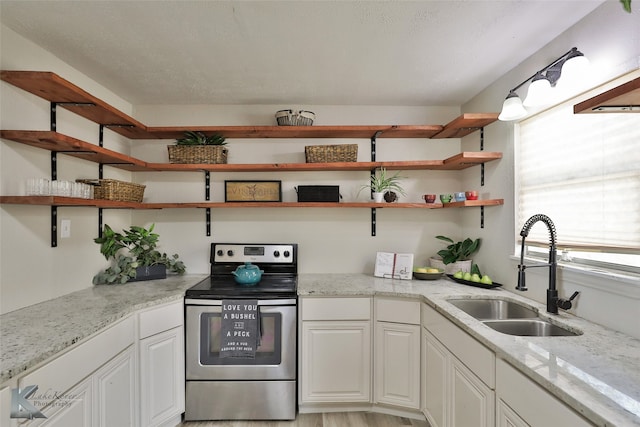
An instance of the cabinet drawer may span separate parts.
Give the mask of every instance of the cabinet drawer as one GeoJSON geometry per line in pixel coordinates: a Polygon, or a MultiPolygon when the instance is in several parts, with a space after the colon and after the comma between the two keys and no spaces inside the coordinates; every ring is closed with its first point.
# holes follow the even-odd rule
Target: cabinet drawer
{"type": "Polygon", "coordinates": [[[352,297],[338,298],[305,298],[301,298],[301,314],[302,320],[371,320],[371,298],[352,297]]]}
{"type": "Polygon", "coordinates": [[[375,298],[376,320],[399,323],[420,325],[420,303],[417,301],[387,298],[375,298]]]}
{"type": "Polygon", "coordinates": [[[184,306],[182,300],[176,302],[150,309],[139,314],[139,338],[142,339],[183,325],[184,321],[184,306]]]}
{"type": "Polygon", "coordinates": [[[422,306],[423,326],[430,332],[462,362],[484,382],[488,386],[493,390],[495,387],[495,354],[490,350],[469,335],[446,318],[424,303],[422,306]]]}

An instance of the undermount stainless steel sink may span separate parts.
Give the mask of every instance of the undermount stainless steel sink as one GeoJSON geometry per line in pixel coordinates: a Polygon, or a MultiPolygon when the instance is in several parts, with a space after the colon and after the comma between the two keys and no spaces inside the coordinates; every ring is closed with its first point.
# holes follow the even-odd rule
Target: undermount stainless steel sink
{"type": "Polygon", "coordinates": [[[535,310],[515,302],[501,299],[458,299],[454,300],[448,300],[448,302],[475,318],[479,320],[521,319],[522,318],[537,318],[538,314],[535,310]]]}
{"type": "Polygon", "coordinates": [[[581,332],[575,332],[563,327],[554,324],[540,317],[537,311],[520,303],[503,299],[490,299],[452,299],[447,301],[451,304],[480,321],[489,327],[501,333],[518,336],[535,336],[539,337],[560,336],[574,336],[581,335],[581,332]]]}
{"type": "Polygon", "coordinates": [[[511,335],[522,336],[534,336],[538,337],[557,336],[576,336],[581,334],[569,330],[546,321],[542,319],[519,319],[515,320],[485,321],[482,323],[499,332],[511,335]]]}

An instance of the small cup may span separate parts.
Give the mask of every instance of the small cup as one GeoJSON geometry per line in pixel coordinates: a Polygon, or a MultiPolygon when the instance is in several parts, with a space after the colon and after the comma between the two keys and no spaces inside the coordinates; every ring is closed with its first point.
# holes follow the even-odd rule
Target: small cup
{"type": "Polygon", "coordinates": [[[478,198],[478,192],[474,190],[475,191],[467,191],[465,192],[465,196],[467,200],[477,200],[478,198]]]}
{"type": "Polygon", "coordinates": [[[442,203],[450,203],[452,198],[452,195],[450,194],[442,194],[439,196],[442,203]]]}
{"type": "Polygon", "coordinates": [[[455,195],[455,201],[458,202],[462,202],[466,200],[465,193],[463,192],[456,192],[455,195]]]}
{"type": "Polygon", "coordinates": [[[423,199],[424,199],[426,203],[434,203],[436,199],[436,195],[434,194],[425,194],[424,196],[423,194],[423,199]]]}

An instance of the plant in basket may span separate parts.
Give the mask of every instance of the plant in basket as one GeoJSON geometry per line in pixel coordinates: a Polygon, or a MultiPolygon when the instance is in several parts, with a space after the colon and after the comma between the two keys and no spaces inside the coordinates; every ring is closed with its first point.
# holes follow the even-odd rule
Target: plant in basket
{"type": "Polygon", "coordinates": [[[93,279],[93,284],[123,284],[129,281],[151,280],[161,278],[166,278],[166,270],[182,275],[187,269],[177,254],[170,256],[157,250],[159,235],[153,232],[154,223],[147,229],[137,226],[132,226],[121,233],[115,232],[109,225],[105,224],[102,236],[94,239],[94,242],[100,244],[100,252],[108,260],[112,260],[112,266],[97,274],[93,279]]]}
{"type": "Polygon", "coordinates": [[[209,164],[222,164],[227,163],[228,150],[224,147],[226,143],[225,137],[219,134],[206,135],[205,133],[197,131],[186,131],[184,137],[176,140],[175,145],[168,146],[169,156],[170,163],[209,164]]]}
{"type": "Polygon", "coordinates": [[[438,235],[436,238],[448,243],[447,248],[437,251],[438,258],[434,257],[430,258],[430,263],[432,267],[440,268],[444,269],[446,274],[452,274],[461,270],[468,273],[472,267],[472,263],[471,256],[479,250],[481,239],[477,239],[473,240],[469,238],[456,242],[452,239],[446,236],[438,235]]]}

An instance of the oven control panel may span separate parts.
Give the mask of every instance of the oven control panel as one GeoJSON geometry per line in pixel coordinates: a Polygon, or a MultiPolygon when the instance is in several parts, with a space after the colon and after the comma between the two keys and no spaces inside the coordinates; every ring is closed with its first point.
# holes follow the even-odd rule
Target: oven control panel
{"type": "Polygon", "coordinates": [[[291,244],[225,244],[220,243],[213,244],[212,253],[213,263],[240,263],[244,262],[289,264],[293,263],[295,259],[294,255],[295,245],[291,244]]]}

